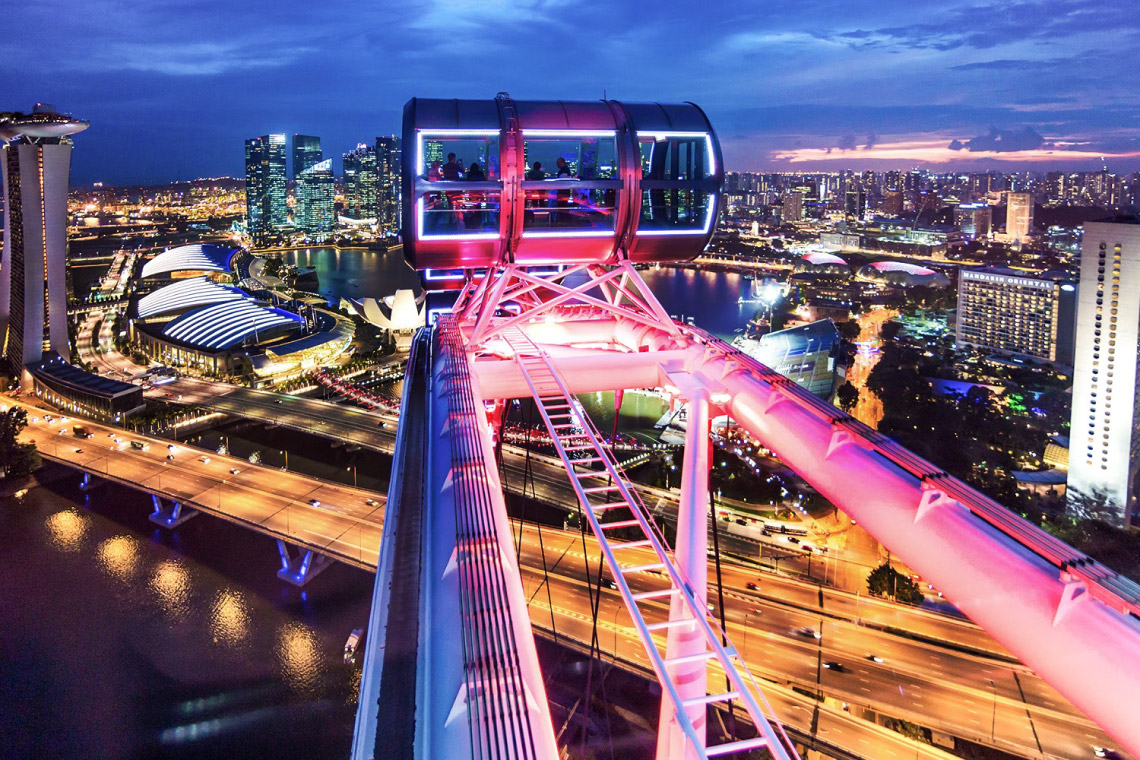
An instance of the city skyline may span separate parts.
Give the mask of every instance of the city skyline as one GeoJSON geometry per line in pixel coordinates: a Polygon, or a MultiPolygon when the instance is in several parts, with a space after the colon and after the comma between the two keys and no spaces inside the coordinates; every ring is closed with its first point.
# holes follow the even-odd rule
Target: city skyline
{"type": "Polygon", "coordinates": [[[848,164],[854,168],[1026,168],[1044,165],[1092,169],[1104,162],[1117,173],[1140,169],[1140,102],[1124,77],[1114,80],[1103,72],[1134,69],[1140,49],[1140,22],[1124,2],[1033,1],[883,9],[870,3],[800,3],[794,8],[725,10],[678,26],[686,11],[666,6],[650,16],[633,8],[592,9],[558,3],[505,2],[482,5],[323,6],[320,14],[284,6],[271,18],[255,10],[209,2],[189,9],[161,4],[110,13],[88,4],[65,15],[23,8],[3,46],[10,107],[42,100],[91,118],[90,149],[75,157],[74,184],[162,182],[204,175],[241,175],[238,141],[256,133],[318,134],[329,156],[340,156],[361,141],[398,131],[401,105],[412,95],[485,98],[503,89],[520,98],[698,99],[718,128],[728,163],[735,170],[814,169],[848,164]],[[494,66],[502,73],[488,78],[485,63],[520,59],[527,65],[494,66]],[[34,32],[47,25],[54,30],[48,38],[34,32]],[[626,65],[631,55],[642,63],[634,70],[626,65]]]}

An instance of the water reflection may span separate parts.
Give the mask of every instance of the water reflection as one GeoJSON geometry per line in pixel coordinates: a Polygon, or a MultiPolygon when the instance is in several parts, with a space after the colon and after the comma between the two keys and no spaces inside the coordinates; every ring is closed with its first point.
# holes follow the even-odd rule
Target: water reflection
{"type": "Polygon", "coordinates": [[[86,518],[74,509],[68,509],[51,515],[46,521],[46,525],[50,534],[51,543],[57,549],[68,552],[77,552],[81,550],[83,540],[88,527],[86,518]]]}
{"type": "Polygon", "coordinates": [[[317,696],[321,656],[314,632],[307,627],[296,623],[290,623],[280,629],[277,653],[284,681],[296,691],[317,696]]]}
{"type": "Polygon", "coordinates": [[[112,576],[123,582],[131,582],[138,568],[139,556],[139,549],[137,541],[132,537],[124,535],[118,535],[105,540],[100,544],[97,550],[97,559],[100,565],[112,576]]]}
{"type": "Polygon", "coordinates": [[[221,591],[216,597],[211,609],[210,622],[210,627],[214,642],[222,644],[232,648],[241,642],[247,635],[249,624],[249,616],[244,596],[238,591],[227,589],[221,591]]]}
{"type": "Polygon", "coordinates": [[[190,577],[188,572],[179,560],[172,559],[161,562],[156,566],[149,585],[157,597],[160,605],[167,614],[173,618],[180,618],[186,613],[190,594],[190,577]]]}

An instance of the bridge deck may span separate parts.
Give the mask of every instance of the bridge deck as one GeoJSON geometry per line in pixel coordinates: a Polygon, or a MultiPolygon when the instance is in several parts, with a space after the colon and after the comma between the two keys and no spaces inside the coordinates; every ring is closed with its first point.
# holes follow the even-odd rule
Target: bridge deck
{"type": "Polygon", "coordinates": [[[176,443],[174,460],[167,460],[169,440],[128,433],[124,430],[76,419],[94,435],[84,440],[73,435],[74,422],[61,423],[55,410],[48,411],[21,400],[6,401],[26,408],[30,420],[37,416],[40,421],[28,424],[20,439],[34,442],[43,457],[170,500],[364,569],[375,568],[383,522],[385,497],[368,491],[319,480],[297,473],[252,464],[247,461],[176,443]],[[147,451],[131,448],[131,440],[147,444],[147,451]],[[46,411],[58,419],[50,423],[42,418],[46,411]],[[123,443],[113,443],[117,436],[123,443]]]}

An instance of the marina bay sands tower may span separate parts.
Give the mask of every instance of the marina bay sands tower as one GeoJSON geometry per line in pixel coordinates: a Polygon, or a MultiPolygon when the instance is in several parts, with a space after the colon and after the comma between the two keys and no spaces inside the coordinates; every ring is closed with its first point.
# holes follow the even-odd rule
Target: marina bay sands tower
{"type": "Polygon", "coordinates": [[[32,382],[26,366],[40,361],[45,351],[54,351],[66,359],[70,357],[67,326],[66,276],[65,271],[68,191],[72,143],[69,136],[88,127],[89,123],[56,113],[53,106],[37,103],[31,114],[0,113],[0,170],[5,200],[3,251],[0,261],[0,343],[6,371],[25,388],[32,382]]]}

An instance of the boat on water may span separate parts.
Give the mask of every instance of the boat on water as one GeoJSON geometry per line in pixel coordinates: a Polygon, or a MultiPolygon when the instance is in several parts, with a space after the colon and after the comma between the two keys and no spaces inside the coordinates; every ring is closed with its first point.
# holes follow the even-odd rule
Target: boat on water
{"type": "Polygon", "coordinates": [[[363,629],[355,627],[349,635],[344,648],[344,660],[346,664],[353,662],[361,641],[363,634],[363,629]]]}

